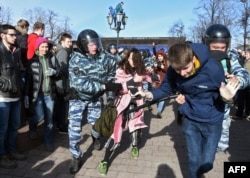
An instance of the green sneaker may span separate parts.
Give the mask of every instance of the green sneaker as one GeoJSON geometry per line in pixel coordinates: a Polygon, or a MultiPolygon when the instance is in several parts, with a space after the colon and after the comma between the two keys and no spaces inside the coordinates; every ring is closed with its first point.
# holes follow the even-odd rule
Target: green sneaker
{"type": "Polygon", "coordinates": [[[139,150],[137,146],[132,146],[131,152],[131,156],[136,159],[137,158],[139,157],[139,150]]]}
{"type": "Polygon", "coordinates": [[[108,163],[105,161],[103,161],[99,163],[98,170],[101,175],[106,175],[107,173],[108,167],[108,163]]]}

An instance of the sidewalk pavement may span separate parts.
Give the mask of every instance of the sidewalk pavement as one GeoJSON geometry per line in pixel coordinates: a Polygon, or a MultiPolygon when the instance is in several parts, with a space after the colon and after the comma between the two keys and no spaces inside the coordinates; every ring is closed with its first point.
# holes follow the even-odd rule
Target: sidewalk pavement
{"type": "MultiPolygon", "coordinates": [[[[69,174],[69,169],[71,162],[71,156],[68,147],[68,135],[59,134],[55,132],[55,152],[46,152],[40,140],[38,145],[31,142],[27,134],[20,138],[19,136],[19,145],[32,145],[32,148],[24,152],[29,158],[25,161],[18,161],[18,168],[11,170],[0,168],[0,178],[38,178],[42,177],[49,178],[96,178],[100,177],[115,178],[187,178],[187,156],[184,138],[181,128],[175,120],[174,114],[175,106],[171,104],[164,109],[162,120],[156,117],[156,107],[154,104],[152,113],[145,108],[145,121],[149,127],[142,130],[143,137],[141,142],[140,151],[140,155],[138,159],[132,159],[130,155],[130,140],[128,131],[124,131],[122,143],[113,156],[112,162],[109,168],[108,174],[104,176],[99,175],[97,168],[100,161],[103,159],[105,150],[103,149],[99,151],[93,150],[91,145],[92,141],[90,134],[90,125],[85,123],[83,126],[83,136],[81,148],[84,152],[85,161],[82,167],[78,173],[74,175],[69,174]]],[[[230,132],[230,149],[225,153],[217,153],[213,169],[204,176],[207,178],[223,178],[223,163],[226,161],[246,161],[250,162],[250,122],[246,120],[238,120],[232,122],[230,132]]],[[[102,139],[103,145],[106,139],[102,139]]]]}

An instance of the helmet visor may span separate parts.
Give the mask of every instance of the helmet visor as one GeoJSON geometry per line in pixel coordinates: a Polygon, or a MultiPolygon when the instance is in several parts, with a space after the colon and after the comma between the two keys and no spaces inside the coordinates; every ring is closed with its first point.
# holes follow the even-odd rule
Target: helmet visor
{"type": "Polygon", "coordinates": [[[90,38],[86,37],[88,38],[82,39],[82,43],[85,48],[86,48],[85,51],[87,51],[89,53],[93,54],[94,51],[97,51],[95,52],[102,50],[102,44],[100,38],[90,38]]]}

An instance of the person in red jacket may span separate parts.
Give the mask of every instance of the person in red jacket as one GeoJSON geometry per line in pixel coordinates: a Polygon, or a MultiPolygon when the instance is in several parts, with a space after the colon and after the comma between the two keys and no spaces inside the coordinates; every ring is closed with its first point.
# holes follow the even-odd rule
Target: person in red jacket
{"type": "Polygon", "coordinates": [[[33,26],[33,32],[28,35],[27,44],[27,60],[31,60],[35,53],[36,47],[36,42],[39,36],[43,37],[44,35],[45,30],[45,26],[44,23],[40,22],[36,22],[33,26]]]}
{"type": "MultiPolygon", "coordinates": [[[[160,76],[160,80],[155,82],[155,88],[159,88],[161,84],[165,77],[165,76],[168,66],[167,56],[164,50],[160,49],[162,50],[157,51],[156,54],[156,59],[154,63],[154,73],[160,76]]],[[[166,101],[159,101],[161,102],[157,103],[157,118],[162,118],[161,114],[164,108],[165,102],[166,101]]]]}

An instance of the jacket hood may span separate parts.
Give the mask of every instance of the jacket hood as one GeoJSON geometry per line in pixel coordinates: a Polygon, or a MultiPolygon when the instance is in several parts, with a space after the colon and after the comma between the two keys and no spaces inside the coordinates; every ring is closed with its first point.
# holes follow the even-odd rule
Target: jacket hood
{"type": "Polygon", "coordinates": [[[201,64],[202,67],[207,61],[208,59],[208,56],[210,56],[210,53],[207,45],[200,43],[191,43],[193,44],[189,44],[189,45],[192,49],[195,54],[198,58],[201,64]]]}

